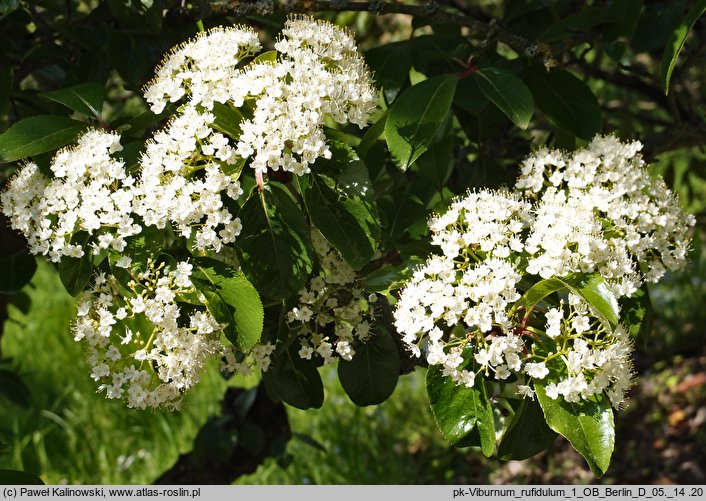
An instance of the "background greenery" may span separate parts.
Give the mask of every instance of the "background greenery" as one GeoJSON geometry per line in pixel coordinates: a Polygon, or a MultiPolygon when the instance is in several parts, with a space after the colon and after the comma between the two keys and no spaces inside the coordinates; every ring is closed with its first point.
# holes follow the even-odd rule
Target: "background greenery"
{"type": "MultiPolygon", "coordinates": [[[[354,28],[389,102],[425,75],[465,70],[446,55],[484,67],[498,67],[528,84],[536,104],[512,120],[512,109],[487,101],[474,78],[462,80],[454,103],[455,119],[433,145],[443,162],[420,161],[405,175],[388,168],[381,141],[373,144],[367,158],[385,216],[401,206],[410,220],[387,219],[403,229],[392,237],[413,248],[425,215],[470,186],[496,186],[511,180],[519,160],[539,143],[573,148],[599,130],[645,142],[645,153],[698,220],[691,268],[651,289],[655,312],[654,336],[636,354],[639,381],[628,409],[617,414],[617,448],[612,466],[602,483],[706,482],[706,354],[704,347],[706,260],[702,239],[706,204],[705,35],[699,15],[706,6],[700,1],[612,1],[524,0],[466,2],[451,0],[443,7],[489,26],[490,19],[500,20],[500,30],[470,34],[445,23],[428,26],[418,18],[413,25],[409,16],[362,13],[324,14],[354,28]],[[542,66],[558,67],[572,73],[571,84],[556,87],[571,89],[565,106],[558,110],[541,90],[542,66]],[[544,43],[526,46],[524,55],[499,42],[508,33],[544,43]],[[675,33],[684,33],[685,44],[678,58],[672,56],[675,33]],[[664,61],[677,61],[665,96],[664,61]],[[466,45],[444,44],[461,33],[468,38],[466,45]],[[413,39],[411,55],[394,42],[413,39]]],[[[21,469],[39,474],[48,483],[150,483],[192,447],[200,429],[219,409],[219,401],[227,386],[253,386],[257,381],[225,380],[213,369],[185,400],[183,411],[173,414],[133,411],[96,393],[79,346],[68,333],[74,307],[51,266],[41,262],[32,282],[19,293],[1,296],[8,315],[1,336],[0,469],[21,469]]],[[[203,2],[181,8],[180,2],[123,0],[65,2],[0,0],[0,83],[0,132],[21,119],[37,115],[69,115],[70,110],[41,94],[92,81],[105,92],[101,117],[71,114],[73,118],[121,130],[126,138],[126,160],[134,157],[145,134],[159,125],[160,118],[147,112],[139,92],[164,51],[199,30],[199,17],[206,27],[245,19],[265,33],[277,33],[284,15],[260,16],[215,7],[231,4],[203,2]]],[[[505,463],[487,459],[474,449],[450,449],[435,427],[425,398],[422,370],[401,377],[393,397],[378,407],[356,408],[341,390],[334,371],[322,370],[327,397],[321,410],[288,409],[293,435],[285,453],[269,459],[254,473],[237,479],[242,483],[389,483],[596,482],[581,460],[562,439],[548,451],[526,461],[505,463]]],[[[5,257],[23,245],[4,227],[0,242],[5,257]]],[[[1,178],[11,176],[13,165],[0,163],[1,178]]]]}

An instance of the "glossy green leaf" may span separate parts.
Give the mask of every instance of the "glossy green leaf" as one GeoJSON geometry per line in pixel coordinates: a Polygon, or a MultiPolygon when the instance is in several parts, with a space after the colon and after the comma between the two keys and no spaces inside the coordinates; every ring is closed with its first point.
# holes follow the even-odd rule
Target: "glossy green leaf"
{"type": "Polygon", "coordinates": [[[397,99],[390,109],[385,127],[386,140],[390,151],[397,166],[404,171],[421,155],[427,150],[442,124],[451,105],[458,79],[455,75],[442,75],[421,82],[404,91],[397,99]]]}
{"type": "Polygon", "coordinates": [[[19,0],[0,0],[0,19],[11,13],[16,10],[19,6],[20,2],[19,0]]]}
{"type": "Polygon", "coordinates": [[[329,242],[354,269],[359,269],[369,262],[376,250],[380,232],[380,225],[374,195],[365,164],[360,161],[354,151],[349,147],[340,143],[332,143],[330,147],[332,151],[332,159],[316,161],[313,175],[301,178],[302,193],[311,221],[329,242]]]}
{"type": "Polygon", "coordinates": [[[377,405],[385,401],[393,392],[396,386],[399,375],[401,363],[397,346],[388,331],[382,325],[377,325],[370,339],[363,343],[358,343],[354,345],[355,354],[351,361],[340,360],[338,367],[338,375],[343,388],[353,403],[359,406],[377,405]]]}
{"type": "Polygon", "coordinates": [[[93,266],[92,265],[92,256],[87,244],[89,240],[89,235],[84,232],[79,232],[72,237],[71,244],[81,244],[84,250],[84,255],[79,258],[63,256],[58,266],[59,277],[66,290],[70,295],[75,296],[82,292],[91,279],[93,266]]]}
{"type": "Polygon", "coordinates": [[[262,53],[255,57],[249,64],[271,63],[276,62],[278,53],[276,50],[271,50],[262,53]]]}
{"type": "Polygon", "coordinates": [[[365,55],[366,60],[373,72],[376,83],[382,89],[387,102],[393,102],[408,79],[410,70],[412,67],[412,44],[406,41],[383,45],[369,50],[365,55]]]}
{"type": "Polygon", "coordinates": [[[0,135],[0,162],[9,162],[51,151],[61,147],[75,140],[83,130],[87,128],[87,124],[63,116],[45,115],[39,115],[24,119],[16,123],[0,135]]]}
{"type": "Polygon", "coordinates": [[[572,445],[586,460],[594,475],[600,477],[605,473],[609,466],[614,446],[615,436],[613,411],[607,398],[602,395],[575,403],[566,402],[560,395],[556,400],[546,396],[545,386],[539,382],[535,382],[536,394],[547,422],[550,428],[566,438],[572,445]]]}
{"type": "Polygon", "coordinates": [[[165,239],[164,230],[154,226],[142,225],[142,229],[140,233],[126,239],[126,246],[123,253],[131,257],[134,263],[140,265],[146,263],[149,258],[153,259],[161,252],[165,245],[165,239]]]}
{"type": "Polygon", "coordinates": [[[100,117],[102,113],[102,108],[105,96],[105,90],[103,86],[95,82],[89,82],[67,88],[40,94],[40,96],[59,103],[70,109],[86,115],[100,117]]]}
{"type": "Polygon", "coordinates": [[[159,122],[165,119],[169,114],[168,110],[156,115],[151,111],[146,111],[136,116],[117,125],[116,130],[124,135],[127,135],[141,139],[144,135],[145,130],[154,126],[159,122]]]}
{"type": "Polygon", "coordinates": [[[433,184],[437,191],[441,191],[454,168],[455,160],[453,152],[455,132],[452,126],[453,121],[451,112],[449,113],[426,152],[417,159],[416,165],[418,172],[433,184]]]}
{"type": "Polygon", "coordinates": [[[281,185],[274,182],[268,182],[263,193],[254,193],[241,209],[239,216],[242,222],[243,229],[237,241],[239,258],[243,271],[263,296],[273,299],[284,299],[297,293],[304,285],[313,268],[312,259],[313,251],[310,239],[309,229],[302,211],[281,185]]]}
{"type": "Polygon", "coordinates": [[[534,105],[531,92],[519,78],[504,69],[493,67],[487,67],[477,71],[472,75],[482,93],[491,101],[518,127],[522,129],[527,129],[534,110],[534,105]]]}
{"type": "Polygon", "coordinates": [[[373,292],[386,292],[398,289],[404,286],[406,282],[410,279],[415,269],[425,261],[420,258],[413,257],[404,263],[396,266],[385,266],[372,272],[365,277],[364,284],[365,290],[373,292]]]}
{"type": "Polygon", "coordinates": [[[141,33],[137,30],[125,30],[116,29],[108,31],[108,54],[111,66],[128,82],[143,82],[152,76],[155,64],[158,63],[164,51],[165,47],[157,43],[154,37],[144,32],[141,33]]]}
{"type": "Polygon", "coordinates": [[[298,354],[299,344],[295,342],[281,345],[273,356],[270,368],[264,373],[263,378],[267,391],[271,398],[282,401],[299,409],[320,408],[323,403],[324,394],[322,381],[315,364],[313,360],[302,359],[298,354]]]}
{"type": "Polygon", "coordinates": [[[610,10],[611,16],[610,20],[615,24],[606,31],[606,39],[613,40],[619,37],[631,37],[637,27],[640,18],[640,14],[643,6],[643,0],[613,0],[610,10]]]}
{"type": "Polygon", "coordinates": [[[481,114],[488,104],[488,99],[481,91],[475,79],[471,78],[463,78],[458,83],[454,97],[453,104],[454,106],[474,115],[481,114]]]}
{"type": "Polygon", "coordinates": [[[192,260],[194,270],[191,278],[196,288],[205,295],[211,311],[210,305],[215,302],[213,315],[219,323],[228,325],[224,331],[229,341],[241,351],[247,352],[259,341],[263,330],[264,313],[263,306],[257,291],[241,271],[216,260],[205,257],[197,257],[192,260]]]}
{"type": "Polygon", "coordinates": [[[434,365],[428,369],[426,379],[426,388],[433,415],[440,430],[450,444],[459,447],[471,445],[475,442],[474,432],[478,433],[480,437],[481,451],[487,456],[492,455],[495,449],[495,430],[493,410],[482,377],[477,376],[473,387],[459,386],[449,377],[442,375],[442,366],[434,365]]]}
{"type": "Polygon", "coordinates": [[[560,128],[568,129],[578,137],[585,139],[590,139],[602,129],[602,114],[598,100],[587,85],[568,71],[561,69],[555,70],[549,73],[542,69],[534,69],[526,73],[525,82],[532,92],[535,102],[549,120],[560,128]]]}
{"type": "Polygon", "coordinates": [[[692,6],[681,22],[673,31],[667,43],[661,59],[660,70],[660,79],[666,95],[668,94],[673,71],[690,31],[699,18],[706,12],[706,0],[697,0],[692,6]]]}
{"type": "Polygon", "coordinates": [[[17,292],[23,288],[32,278],[37,268],[36,259],[25,250],[11,256],[0,258],[0,293],[7,294],[12,294],[17,292]]]}
{"type": "Polygon", "coordinates": [[[29,390],[21,378],[13,371],[5,369],[0,369],[0,396],[3,396],[20,407],[27,408],[30,403],[30,392],[29,390]]]}
{"type": "Polygon", "coordinates": [[[418,197],[408,192],[403,193],[395,193],[395,198],[382,198],[378,202],[381,213],[385,213],[386,219],[384,226],[385,230],[384,235],[388,238],[389,243],[393,243],[400,239],[403,235],[414,222],[424,218],[426,211],[424,204],[418,197]]]}
{"type": "Polygon", "coordinates": [[[524,460],[544,450],[552,444],[558,435],[548,427],[540,405],[535,400],[523,399],[508,426],[499,444],[497,456],[503,460],[524,460]]]}
{"type": "Polygon", "coordinates": [[[387,119],[388,111],[385,111],[368,129],[365,133],[360,142],[356,147],[356,150],[361,159],[365,159],[369,150],[378,140],[384,132],[387,119]]]}
{"type": "Polygon", "coordinates": [[[211,124],[213,128],[220,132],[233,139],[238,139],[241,133],[240,124],[244,117],[242,113],[239,109],[233,108],[227,104],[214,103],[212,112],[215,117],[215,121],[211,124]]]}
{"type": "Polygon", "coordinates": [[[598,318],[607,326],[616,326],[619,320],[619,305],[614,295],[602,277],[598,274],[587,275],[578,273],[565,276],[541,280],[524,293],[518,304],[529,310],[546,297],[555,292],[566,289],[583,298],[593,309],[598,318]]]}
{"type": "Polygon", "coordinates": [[[24,471],[0,469],[0,485],[45,485],[43,481],[35,475],[24,471]]]}
{"type": "Polygon", "coordinates": [[[633,339],[638,343],[644,345],[648,340],[652,330],[653,324],[653,309],[647,285],[643,284],[631,297],[623,297],[619,301],[621,316],[621,322],[627,326],[628,331],[633,339]]]}

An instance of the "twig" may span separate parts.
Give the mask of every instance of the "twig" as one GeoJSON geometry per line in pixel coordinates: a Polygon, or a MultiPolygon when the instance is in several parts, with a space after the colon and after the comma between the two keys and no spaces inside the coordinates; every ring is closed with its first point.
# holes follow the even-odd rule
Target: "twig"
{"type": "Polygon", "coordinates": [[[539,61],[546,65],[554,66],[556,62],[552,56],[550,47],[546,44],[524,38],[504,29],[492,18],[488,23],[478,20],[466,14],[455,14],[447,11],[435,0],[428,0],[420,5],[387,2],[379,0],[369,1],[325,0],[300,0],[280,2],[269,0],[261,0],[254,2],[236,0],[226,3],[208,4],[205,11],[194,13],[201,18],[214,14],[241,17],[257,14],[287,13],[340,12],[346,11],[361,12],[370,12],[376,15],[401,14],[424,18],[436,23],[457,25],[468,28],[473,36],[483,39],[494,39],[508,46],[518,53],[539,61]]]}

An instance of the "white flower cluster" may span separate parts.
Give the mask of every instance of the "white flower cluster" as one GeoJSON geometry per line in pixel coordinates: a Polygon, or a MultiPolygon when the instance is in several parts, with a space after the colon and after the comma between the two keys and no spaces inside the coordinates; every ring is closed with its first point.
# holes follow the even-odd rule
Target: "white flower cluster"
{"type": "Polygon", "coordinates": [[[574,402],[604,393],[616,408],[621,405],[632,378],[632,346],[626,329],[602,324],[592,307],[571,293],[565,306],[563,301],[546,311],[535,306],[526,312],[520,301],[523,292],[539,280],[579,273],[597,273],[605,280],[616,297],[631,296],[644,280],[656,281],[666,269],[674,270],[684,265],[693,216],[685,215],[663,182],[649,179],[638,154],[638,143],[624,145],[614,138],[597,136],[586,149],[570,155],[544,149],[525,160],[515,192],[480,191],[455,200],[446,212],[429,220],[433,243],[441,248],[442,255],[431,256],[401,291],[394,315],[396,327],[414,356],[424,356],[430,365],[442,365],[444,373],[457,383],[472,387],[479,375],[502,382],[515,375],[518,395],[533,397],[533,382],[541,381],[550,397],[574,402]]]}
{"type": "Polygon", "coordinates": [[[192,265],[187,262],[179,262],[174,269],[148,261],[145,271],[133,273],[128,267],[124,272],[130,275],[129,281],[123,284],[112,275],[98,274],[93,289],[85,293],[79,305],[74,331],[74,339],[88,344],[87,359],[92,368],[91,376],[100,383],[100,389],[111,399],[124,399],[129,407],[141,409],[162,406],[173,409],[178,406],[183,393],[197,383],[206,359],[220,355],[224,349],[219,340],[221,328],[204,306],[182,310],[178,303],[179,297],[198,294],[190,281],[192,265]]]}
{"type": "Polygon", "coordinates": [[[563,197],[578,217],[589,217],[592,211],[594,219],[592,225],[602,230],[601,239],[591,252],[601,254],[596,258],[591,256],[585,264],[601,263],[598,268],[616,282],[622,281],[618,291],[629,295],[639,284],[637,273],[644,273],[644,280],[656,283],[667,270],[674,271],[684,266],[690,239],[690,228],[696,222],[694,217],[683,213],[676,198],[668,189],[662,179],[652,179],[648,173],[640,153],[642,146],[638,141],[623,143],[613,136],[596,136],[586,148],[570,153],[541,149],[526,159],[521,166],[521,175],[516,184],[518,190],[554,205],[550,200],[563,197]],[[643,269],[634,271],[629,264],[633,255],[643,269]]]}
{"type": "Polygon", "coordinates": [[[199,34],[195,39],[175,47],[158,68],[155,77],[144,89],[144,96],[154,113],[161,113],[168,102],[175,103],[187,95],[191,106],[201,105],[207,109],[211,109],[214,102],[223,103],[227,102],[233,92],[242,83],[238,77],[243,73],[236,69],[243,60],[257,53],[261,48],[257,33],[248,27],[238,26],[226,28],[216,28],[199,34]]]}
{"type": "Polygon", "coordinates": [[[142,227],[131,217],[134,201],[134,179],[126,173],[123,162],[113,158],[111,154],[122,149],[117,135],[92,130],[80,138],[76,147],[65,149],[57,153],[50,166],[53,175],[51,179],[43,175],[36,164],[30,162],[12,179],[1,196],[3,214],[9,218],[12,228],[23,233],[26,237],[32,254],[47,255],[52,262],[59,262],[63,256],[82,257],[86,250],[80,242],[72,242],[72,237],[80,230],[91,235],[93,250],[112,248],[121,252],[127,243],[125,239],[140,232],[142,227]]]}
{"type": "Polygon", "coordinates": [[[187,105],[211,111],[216,102],[240,109],[248,100],[248,110],[240,110],[246,117],[239,123],[240,133],[236,146],[237,156],[252,159],[250,165],[260,176],[269,169],[280,169],[298,174],[308,174],[310,165],[319,157],[330,158],[331,153],[327,145],[323,127],[327,116],[342,124],[350,122],[364,127],[376,106],[376,94],[370,74],[350,34],[334,25],[307,17],[298,17],[287,20],[281,38],[275,45],[278,54],[276,60],[256,59],[246,66],[239,65],[245,58],[256,53],[260,47],[255,34],[245,27],[213,30],[178,48],[164,61],[155,78],[145,89],[145,96],[155,112],[161,111],[167,102],[186,98],[187,105]]]}
{"type": "Polygon", "coordinates": [[[23,233],[27,239],[32,253],[46,255],[54,262],[59,262],[63,256],[81,257],[87,249],[98,254],[103,248],[123,252],[128,238],[142,232],[144,226],[164,227],[170,223],[181,236],[188,238],[195,227],[194,246],[197,250],[211,249],[218,252],[224,244],[232,243],[241,230],[240,220],[233,217],[223,203],[221,192],[235,200],[243,193],[239,182],[222,172],[218,161],[228,162],[235,157],[224,136],[207,127],[208,116],[199,115],[193,108],[177,118],[163,131],[156,134],[143,155],[137,180],[127,173],[123,161],[110,155],[122,149],[119,135],[95,130],[90,131],[80,138],[77,145],[60,151],[51,162],[52,179],[43,175],[36,164],[27,164],[11,180],[2,196],[2,212],[9,218],[12,228],[23,233]],[[73,238],[79,232],[87,232],[90,250],[73,238]]]}
{"type": "Polygon", "coordinates": [[[427,263],[417,270],[401,292],[395,311],[395,326],[412,352],[419,357],[425,348],[428,364],[442,364],[444,374],[453,378],[457,383],[473,387],[476,373],[463,368],[470,361],[462,356],[470,334],[483,341],[488,333],[496,332],[504,344],[495,344],[494,366],[488,366],[502,379],[507,378],[507,366],[516,367],[516,351],[523,347],[513,332],[514,323],[508,314],[509,307],[519,299],[517,285],[522,278],[516,267],[507,258],[522,251],[522,231],[527,227],[531,206],[511,193],[482,191],[454,201],[447,212],[431,220],[432,242],[442,248],[443,256],[432,256],[427,263]],[[464,325],[463,332],[451,339],[445,332],[457,325],[464,325]],[[503,359],[505,352],[511,358],[503,359]]]}
{"type": "Polygon", "coordinates": [[[550,354],[540,341],[532,345],[532,358],[541,362],[528,363],[524,366],[526,374],[536,380],[543,380],[551,371],[552,375],[557,374],[556,381],[549,382],[544,388],[548,396],[555,399],[560,395],[568,402],[576,402],[605,392],[614,407],[619,408],[623,403],[625,394],[632,384],[632,357],[633,345],[628,333],[621,325],[609,332],[600,321],[593,317],[587,303],[577,296],[569,293],[568,308],[564,308],[563,303],[557,308],[550,309],[546,314],[546,333],[556,345],[565,348],[550,354]]]}
{"type": "MultiPolygon", "coordinates": [[[[122,160],[112,155],[122,149],[119,135],[95,130],[82,135],[77,145],[60,151],[50,164],[51,176],[43,174],[35,163],[26,164],[10,181],[1,199],[3,214],[9,218],[11,226],[26,236],[32,253],[47,255],[55,263],[66,257],[110,254],[111,263],[132,276],[126,297],[121,296],[126,284],[100,273],[79,311],[75,338],[88,340],[93,375],[109,398],[125,397],[131,407],[174,406],[182,392],[195,383],[206,356],[223,355],[224,369],[268,369],[274,348],[269,342],[252,348],[250,365],[238,359],[233,348],[224,348],[218,340],[221,329],[198,300],[194,311],[182,312],[177,302],[182,295],[194,293],[183,262],[173,271],[134,259],[126,250],[130,241],[147,227],[172,228],[175,236],[187,239],[195,250],[221,252],[241,231],[241,221],[230,212],[228,198],[235,201],[244,193],[237,179],[248,160],[260,184],[267,168],[304,174],[317,158],[331,156],[323,129],[327,119],[364,126],[375,107],[376,95],[368,69],[350,34],[332,24],[298,16],[288,21],[273,57],[251,58],[262,49],[255,31],[245,27],[217,28],[173,49],[157,70],[155,78],[145,87],[145,97],[154,113],[161,113],[168,103],[182,102],[167,124],[148,141],[132,177],[122,160]]],[[[344,358],[352,357],[352,339],[366,339],[369,324],[360,289],[342,293],[353,281],[352,270],[344,271],[343,261],[322,257],[326,273],[314,281],[296,320],[303,322],[307,308],[318,320],[310,335],[318,353],[328,361],[334,349],[344,358]],[[320,331],[329,323],[335,323],[335,348],[320,331]]]]}
{"type": "Polygon", "coordinates": [[[168,222],[175,227],[179,235],[188,238],[192,236],[192,228],[196,229],[194,236],[194,247],[198,250],[211,249],[219,253],[222,246],[234,242],[241,229],[240,219],[234,217],[225,206],[221,197],[222,192],[235,201],[243,192],[236,177],[225,174],[220,166],[236,163],[235,152],[224,135],[214,131],[209,125],[216,118],[208,113],[199,113],[194,107],[187,107],[183,112],[172,120],[166,129],[159,132],[148,142],[140,163],[141,175],[135,187],[135,213],[142,217],[145,223],[163,229],[168,222]]]}
{"type": "Polygon", "coordinates": [[[312,234],[312,241],[319,259],[320,271],[299,294],[299,304],[287,313],[287,322],[291,329],[299,338],[300,346],[299,357],[310,360],[312,356],[322,357],[325,365],[333,362],[337,353],[342,359],[350,361],[355,354],[353,346],[355,341],[365,342],[370,338],[374,314],[371,304],[375,302],[375,295],[364,298],[363,289],[357,286],[354,271],[329,244],[316,229],[312,234]]]}
{"type": "Polygon", "coordinates": [[[311,172],[309,167],[318,157],[330,158],[331,153],[326,143],[323,127],[327,116],[341,124],[352,123],[364,128],[376,106],[376,94],[369,71],[350,34],[334,25],[307,17],[289,18],[282,32],[282,38],[275,45],[280,58],[272,64],[264,63],[247,70],[245,77],[252,85],[250,95],[258,95],[253,116],[241,124],[242,132],[238,146],[238,154],[243,157],[254,157],[250,166],[261,173],[268,169],[289,171],[299,175],[311,172]]]}

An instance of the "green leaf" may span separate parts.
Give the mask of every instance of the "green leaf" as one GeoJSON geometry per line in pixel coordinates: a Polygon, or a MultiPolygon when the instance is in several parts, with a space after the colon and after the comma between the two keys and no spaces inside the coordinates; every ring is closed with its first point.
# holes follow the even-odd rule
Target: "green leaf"
{"type": "Polygon", "coordinates": [[[0,20],[17,9],[19,7],[20,1],[18,0],[0,0],[0,20]]]}
{"type": "Polygon", "coordinates": [[[706,0],[698,0],[691,8],[678,26],[673,31],[663,53],[660,66],[660,79],[665,92],[665,95],[669,93],[670,82],[676,63],[685,43],[687,37],[690,31],[696,22],[703,14],[706,10],[706,0]]]}
{"type": "Polygon", "coordinates": [[[244,272],[263,296],[273,299],[286,299],[301,290],[313,268],[312,261],[313,251],[308,227],[303,213],[291,197],[279,183],[268,182],[263,193],[256,193],[247,200],[239,214],[244,229],[238,239],[239,260],[244,272]]]}
{"type": "Polygon", "coordinates": [[[473,445],[474,439],[474,430],[479,434],[482,453],[488,456],[492,455],[495,449],[495,430],[493,410],[482,377],[476,376],[475,385],[471,388],[457,385],[450,377],[442,375],[442,366],[434,365],[428,369],[426,379],[426,388],[433,415],[440,430],[451,445],[458,447],[473,445]]]}
{"type": "Polygon", "coordinates": [[[227,416],[210,416],[209,418],[199,430],[194,440],[192,453],[199,464],[208,464],[209,458],[218,457],[228,457],[236,446],[239,438],[238,428],[232,426],[227,416]]]}
{"type": "Polygon", "coordinates": [[[197,257],[192,260],[195,269],[191,278],[196,288],[206,296],[210,312],[212,302],[215,313],[211,312],[219,323],[224,323],[228,324],[224,331],[229,341],[241,351],[247,352],[259,341],[263,330],[264,313],[263,306],[257,291],[241,271],[227,265],[214,259],[203,257],[197,257]]]}
{"type": "Polygon", "coordinates": [[[502,460],[523,460],[533,456],[550,446],[557,437],[556,433],[547,426],[541,407],[535,400],[523,399],[508,426],[498,447],[498,458],[502,460]]]}
{"type": "Polygon", "coordinates": [[[39,115],[24,119],[16,123],[0,135],[0,162],[12,162],[24,158],[54,150],[75,140],[83,130],[87,128],[87,124],[63,116],[47,115],[39,115]]]}
{"type": "Polygon", "coordinates": [[[36,259],[25,250],[11,256],[0,258],[0,293],[5,294],[13,294],[21,290],[32,278],[37,268],[36,259]]]}
{"type": "Polygon", "coordinates": [[[268,371],[264,373],[263,378],[267,391],[271,398],[282,401],[299,409],[320,408],[324,400],[323,383],[313,360],[304,360],[297,354],[299,344],[295,342],[281,345],[273,357],[271,365],[268,371]]]}
{"type": "Polygon", "coordinates": [[[566,402],[561,396],[555,400],[546,395],[545,386],[539,382],[535,382],[536,395],[541,406],[547,423],[550,428],[566,438],[572,445],[586,460],[593,473],[598,477],[602,476],[608,469],[614,446],[615,437],[613,411],[606,397],[602,395],[575,403],[566,402]]]}
{"type": "Polygon", "coordinates": [[[652,331],[653,323],[653,309],[647,285],[643,284],[631,297],[623,297],[619,301],[621,316],[621,321],[626,325],[631,336],[637,343],[645,345],[652,331]]]}
{"type": "Polygon", "coordinates": [[[75,296],[82,292],[91,279],[92,271],[92,256],[87,244],[90,237],[86,232],[79,232],[74,235],[71,240],[71,244],[79,244],[83,247],[84,255],[79,258],[63,256],[58,266],[59,277],[66,290],[70,295],[75,296]]]}
{"type": "Polygon", "coordinates": [[[12,371],[4,369],[0,369],[0,394],[15,404],[26,409],[30,403],[30,391],[20,377],[12,371]]]}
{"type": "Polygon", "coordinates": [[[393,193],[394,199],[383,198],[378,201],[380,209],[386,216],[385,230],[384,235],[389,239],[388,243],[392,244],[402,237],[403,235],[414,222],[424,218],[426,211],[424,204],[417,196],[408,192],[402,193],[393,193]]]}
{"type": "Polygon", "coordinates": [[[351,361],[340,360],[338,367],[338,375],[343,388],[353,403],[359,406],[377,405],[385,401],[393,392],[396,386],[399,375],[401,363],[397,347],[389,332],[383,326],[378,325],[368,342],[354,344],[355,354],[351,361]]]}
{"type": "Polygon", "coordinates": [[[105,90],[103,86],[95,82],[88,82],[65,89],[39,94],[42,97],[62,104],[70,109],[89,116],[101,117],[103,104],[105,95],[105,90]]]}
{"type": "Polygon", "coordinates": [[[578,137],[585,139],[590,139],[602,129],[602,116],[600,107],[597,99],[586,84],[566,70],[558,69],[549,73],[544,70],[536,69],[527,72],[525,82],[532,92],[535,102],[549,120],[560,128],[568,129],[578,137]]]}
{"type": "Polygon", "coordinates": [[[254,58],[249,64],[272,63],[277,61],[278,52],[275,50],[271,50],[260,54],[254,58]]]}
{"type": "MultiPolygon", "coordinates": [[[[133,82],[137,83],[146,81],[150,76],[155,65],[159,60],[165,49],[164,45],[159,43],[159,39],[143,31],[135,30],[129,30],[111,29],[108,33],[108,56],[112,67],[128,82],[133,82]]],[[[136,23],[127,23],[128,26],[136,23]]]]}
{"type": "Polygon", "coordinates": [[[388,111],[385,111],[375,123],[370,126],[363,136],[360,142],[356,147],[356,150],[361,159],[365,159],[369,150],[377,141],[384,132],[386,121],[387,121],[388,111]]]}
{"type": "Polygon", "coordinates": [[[611,15],[611,19],[615,24],[607,30],[606,37],[609,40],[613,40],[619,37],[631,37],[636,29],[640,18],[640,14],[643,6],[643,0],[614,0],[610,8],[611,15]]]}
{"type": "Polygon", "coordinates": [[[373,292],[381,292],[383,293],[398,289],[404,286],[407,281],[412,277],[414,270],[422,264],[425,260],[413,256],[409,260],[402,264],[395,266],[386,266],[378,269],[365,276],[364,285],[365,290],[373,292]]]}
{"type": "Polygon", "coordinates": [[[211,125],[215,129],[233,139],[238,139],[241,133],[240,124],[244,117],[241,111],[226,104],[214,103],[212,112],[216,119],[211,125]]]}
{"type": "Polygon", "coordinates": [[[454,130],[452,126],[453,121],[452,119],[453,115],[449,113],[426,152],[417,159],[416,166],[420,174],[430,181],[439,192],[443,189],[454,167],[454,157],[453,153],[454,139],[454,130]]]}
{"type": "Polygon", "coordinates": [[[45,485],[42,480],[33,474],[22,471],[0,469],[0,485],[45,485]]]}
{"type": "Polygon", "coordinates": [[[464,78],[459,81],[456,90],[453,102],[454,106],[474,115],[477,115],[483,111],[488,104],[488,98],[481,92],[475,79],[469,78],[464,78]]]}
{"type": "Polygon", "coordinates": [[[360,161],[354,151],[349,147],[340,143],[331,143],[332,158],[328,160],[318,160],[315,165],[314,174],[301,178],[302,193],[310,218],[314,224],[329,242],[354,269],[359,269],[369,262],[376,250],[380,231],[380,225],[374,195],[365,164],[360,161]]]}
{"type": "Polygon", "coordinates": [[[165,245],[165,241],[164,230],[158,228],[154,226],[149,226],[142,224],[142,231],[138,234],[127,238],[125,248],[122,254],[130,256],[135,263],[146,263],[149,258],[154,259],[163,249],[165,245]]]}
{"type": "Polygon", "coordinates": [[[491,101],[518,127],[522,129],[527,129],[533,113],[534,105],[531,92],[521,80],[511,73],[503,69],[494,67],[488,67],[476,71],[473,76],[482,93],[491,101]]]}
{"type": "Polygon", "coordinates": [[[523,306],[528,310],[532,308],[547,296],[562,289],[567,289],[571,292],[581,297],[590,305],[597,316],[607,327],[615,327],[619,320],[619,308],[617,300],[603,278],[598,274],[581,274],[577,273],[561,277],[554,277],[542,280],[538,282],[525,292],[517,304],[523,306]]]}
{"type": "Polygon", "coordinates": [[[455,75],[444,75],[431,78],[409,88],[400,95],[390,109],[385,126],[386,140],[390,151],[397,166],[404,171],[428,148],[442,124],[452,102],[458,79],[455,75]]]}
{"type": "Polygon", "coordinates": [[[370,50],[365,55],[366,61],[374,73],[375,82],[382,88],[387,103],[393,102],[408,79],[410,70],[412,67],[412,44],[406,41],[383,45],[370,50]]]}

